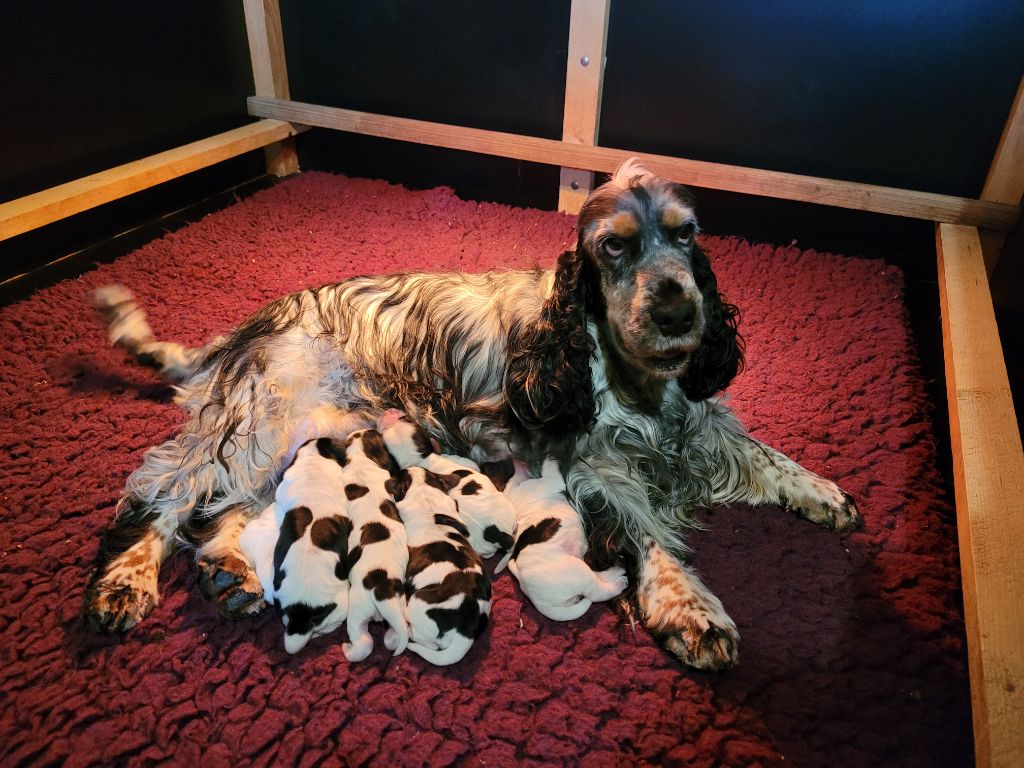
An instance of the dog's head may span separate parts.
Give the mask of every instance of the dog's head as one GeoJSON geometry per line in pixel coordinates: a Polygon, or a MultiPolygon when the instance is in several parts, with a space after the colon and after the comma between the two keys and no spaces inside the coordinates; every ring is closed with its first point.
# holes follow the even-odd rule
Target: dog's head
{"type": "Polygon", "coordinates": [[[631,158],[588,197],[579,214],[577,247],[558,258],[552,292],[537,323],[511,339],[506,392],[511,407],[525,425],[558,436],[586,429],[594,418],[595,406],[589,365],[595,348],[585,327],[589,317],[599,324],[603,348],[619,379],[640,382],[677,380],[688,398],[699,402],[728,386],[742,364],[741,340],[737,332],[738,310],[721,297],[709,260],[696,242],[698,227],[691,194],[685,187],[654,176],[631,158]]]}
{"type": "Polygon", "coordinates": [[[590,194],[579,215],[576,257],[584,261],[580,271],[589,272],[601,303],[592,302],[592,310],[606,323],[604,341],[615,357],[642,376],[663,380],[678,379],[690,400],[703,400],[728,386],[743,361],[735,307],[722,300],[709,260],[696,241],[698,226],[691,193],[684,187],[655,176],[630,159],[603,185],[590,194]]]}

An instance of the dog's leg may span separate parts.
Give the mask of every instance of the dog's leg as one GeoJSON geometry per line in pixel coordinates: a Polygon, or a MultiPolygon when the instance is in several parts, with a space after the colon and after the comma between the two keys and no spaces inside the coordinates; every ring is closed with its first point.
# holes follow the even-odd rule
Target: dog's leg
{"type": "Polygon", "coordinates": [[[705,671],[717,671],[735,666],[738,660],[739,633],[733,620],[728,616],[719,600],[700,580],[692,570],[675,559],[653,541],[647,540],[639,565],[637,595],[643,623],[662,645],[687,665],[705,671]]]}
{"type": "Polygon", "coordinates": [[[230,619],[235,619],[258,614],[265,608],[262,586],[254,569],[240,548],[239,541],[242,531],[249,522],[258,516],[259,510],[255,506],[237,505],[218,516],[213,522],[214,533],[200,545],[197,555],[200,589],[204,597],[215,602],[221,614],[230,619]]]}
{"type": "Polygon", "coordinates": [[[752,504],[777,504],[807,520],[840,531],[856,530],[862,526],[862,519],[853,498],[834,483],[813,473],[780,452],[749,436],[730,412],[719,407],[711,415],[716,424],[713,433],[719,438],[712,451],[713,471],[711,504],[742,502],[752,504]]]}
{"type": "Polygon", "coordinates": [[[121,632],[129,630],[158,604],[157,582],[160,565],[170,550],[178,523],[176,509],[148,507],[138,503],[123,506],[101,545],[96,567],[84,595],[83,614],[91,628],[101,632],[121,632]]]}

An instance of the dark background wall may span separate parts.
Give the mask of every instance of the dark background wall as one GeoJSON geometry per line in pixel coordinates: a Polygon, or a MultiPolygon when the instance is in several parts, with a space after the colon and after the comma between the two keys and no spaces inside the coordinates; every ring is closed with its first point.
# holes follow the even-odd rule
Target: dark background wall
{"type": "MultiPolygon", "coordinates": [[[[968,196],[978,195],[1024,66],[1024,5],[1017,0],[853,0],[847,3],[741,0],[686,4],[677,0],[613,0],[600,139],[604,145],[968,196]]],[[[5,74],[6,106],[0,137],[8,149],[0,169],[0,198],[8,199],[245,123],[244,98],[253,90],[240,0],[73,4],[54,0],[8,0],[0,6],[0,70],[5,74]]],[[[560,136],[570,1],[281,0],[292,96],[299,100],[555,138],[560,136]]],[[[933,227],[926,223],[696,189],[704,230],[886,259],[904,268],[923,354],[934,356],[938,341],[933,227]]],[[[388,179],[416,187],[452,185],[463,197],[550,208],[555,206],[558,170],[551,167],[313,130],[298,139],[301,167],[388,179]]],[[[262,175],[262,157],[253,154],[0,244],[0,280],[208,197],[262,175]]],[[[1013,338],[1024,316],[1024,237],[1018,235],[1000,265],[995,290],[1004,339],[1013,338]]],[[[1008,349],[1012,377],[1021,378],[1021,358],[1008,349]]],[[[177,226],[187,213],[162,220],[161,227],[177,226]]]]}

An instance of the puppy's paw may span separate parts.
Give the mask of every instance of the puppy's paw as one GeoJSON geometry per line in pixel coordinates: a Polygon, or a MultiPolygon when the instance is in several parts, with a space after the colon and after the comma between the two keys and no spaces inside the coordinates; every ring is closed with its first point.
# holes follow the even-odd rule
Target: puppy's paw
{"type": "Polygon", "coordinates": [[[244,559],[229,554],[217,556],[205,555],[198,561],[199,575],[199,586],[204,597],[215,602],[221,614],[230,619],[237,619],[259,614],[266,606],[263,597],[263,591],[255,572],[244,559]]]}
{"type": "Polygon", "coordinates": [[[373,645],[372,638],[365,640],[358,640],[353,643],[342,643],[342,651],[349,663],[362,661],[366,659],[372,651],[373,645]]]}
{"type": "Polygon", "coordinates": [[[139,580],[108,575],[101,578],[94,578],[85,591],[82,613],[88,625],[97,632],[106,633],[124,632],[132,628],[148,614],[156,605],[158,600],[155,584],[144,583],[139,580]]]}

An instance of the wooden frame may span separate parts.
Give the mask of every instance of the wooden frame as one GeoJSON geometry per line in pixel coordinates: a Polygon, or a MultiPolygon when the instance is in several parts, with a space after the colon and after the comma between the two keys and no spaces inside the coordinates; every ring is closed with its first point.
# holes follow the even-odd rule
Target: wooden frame
{"type": "Polygon", "coordinates": [[[249,114],[263,119],[250,125],[0,205],[0,240],[247,151],[267,146],[268,174],[281,175],[297,171],[292,134],[308,125],[561,166],[569,189],[560,194],[559,207],[570,211],[581,202],[589,173],[613,170],[624,158],[638,154],[653,172],[696,186],[935,221],[939,281],[971,681],[977,766],[1024,766],[1024,562],[1016,552],[1024,533],[1024,460],[986,278],[1006,234],[1017,224],[1024,187],[1024,80],[1017,95],[979,200],[596,147],[609,0],[572,0],[562,141],[404,119],[290,101],[278,0],[244,0],[256,92],[248,101],[249,114]]]}

